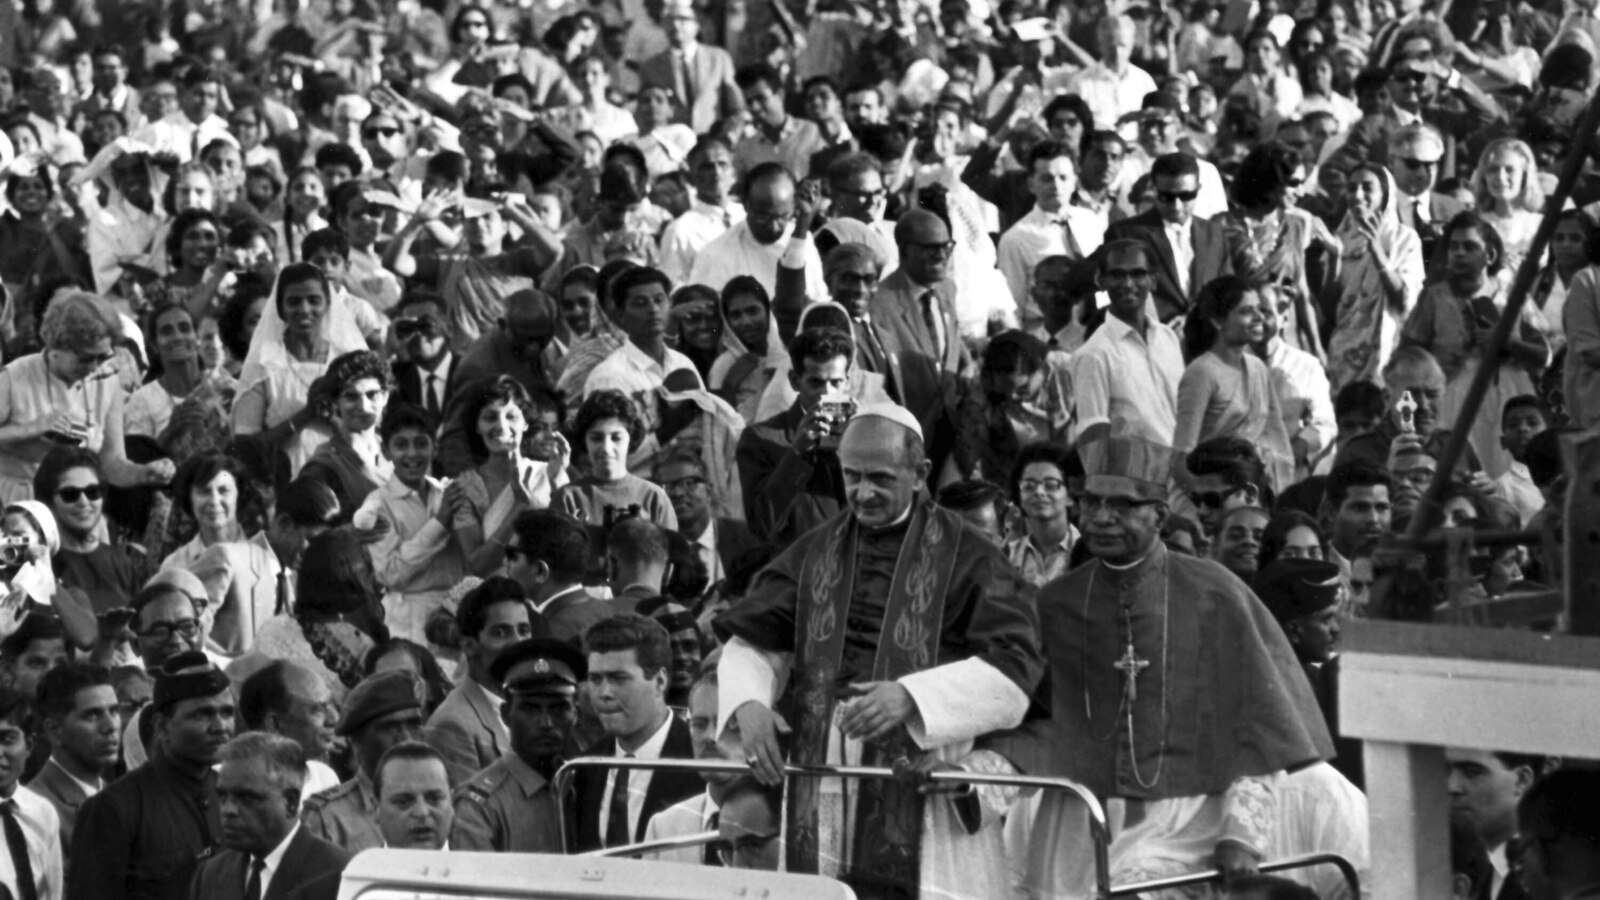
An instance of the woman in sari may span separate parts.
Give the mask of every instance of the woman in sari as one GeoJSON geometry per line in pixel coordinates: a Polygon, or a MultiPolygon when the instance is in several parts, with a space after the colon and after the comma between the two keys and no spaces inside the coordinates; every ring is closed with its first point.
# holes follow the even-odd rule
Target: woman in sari
{"type": "Polygon", "coordinates": [[[1349,206],[1338,232],[1343,243],[1334,331],[1329,340],[1327,370],[1333,391],[1360,380],[1381,383],[1381,371],[1399,340],[1401,327],[1420,294],[1426,275],[1420,240],[1414,230],[1400,222],[1396,184],[1386,169],[1373,164],[1361,164],[1349,173],[1347,195],[1349,206]]]}
{"type": "Polygon", "coordinates": [[[1505,255],[1500,264],[1498,276],[1508,287],[1530,246],[1543,214],[1545,193],[1539,179],[1536,159],[1529,145],[1518,138],[1502,138],[1491,142],[1483,151],[1471,179],[1471,186],[1477,209],[1486,223],[1495,229],[1504,247],[1505,255]]]}
{"type": "Polygon", "coordinates": [[[344,354],[332,361],[321,383],[323,398],[332,411],[333,432],[329,440],[318,448],[302,470],[301,477],[323,480],[336,495],[343,510],[357,510],[370,493],[388,481],[393,476],[393,465],[384,453],[378,429],[389,397],[392,377],[391,369],[378,354],[363,350],[344,354]]]}
{"type": "Polygon", "coordinates": [[[740,275],[730,280],[722,290],[720,307],[723,318],[723,351],[712,365],[707,383],[712,391],[732,405],[747,422],[751,422],[761,395],[776,372],[787,363],[787,353],[779,336],[775,317],[771,313],[771,298],[760,282],[752,276],[740,275]]]}
{"type": "Polygon", "coordinates": [[[250,651],[258,626],[273,615],[278,606],[278,576],[282,568],[273,550],[259,529],[264,509],[243,466],[236,460],[220,453],[208,453],[189,458],[174,480],[175,510],[184,524],[196,528],[195,536],[161,561],[161,570],[180,569],[194,573],[205,584],[210,601],[200,615],[215,651],[230,657],[250,651]]]}
{"type": "Polygon", "coordinates": [[[505,561],[505,549],[515,520],[521,512],[549,507],[554,491],[566,484],[570,447],[558,433],[555,437],[557,448],[556,458],[545,464],[526,457],[523,442],[535,413],[528,391],[515,379],[502,375],[469,386],[465,391],[468,401],[462,406],[461,427],[478,465],[461,474],[447,489],[444,506],[454,509],[453,530],[469,574],[484,578],[499,571],[505,561]]]}
{"type": "Polygon", "coordinates": [[[196,305],[192,300],[198,295],[212,296],[228,271],[225,267],[215,265],[221,256],[225,228],[215,213],[205,207],[182,211],[172,220],[161,244],[165,249],[166,274],[146,291],[146,298],[153,305],[180,304],[193,309],[196,305]]]}
{"type": "Polygon", "coordinates": [[[1428,285],[1405,324],[1400,343],[1425,348],[1437,361],[1448,380],[1438,409],[1438,421],[1467,428],[1469,444],[1487,477],[1495,479],[1508,470],[1512,460],[1500,441],[1501,411],[1509,398],[1534,393],[1534,383],[1549,360],[1549,348],[1540,311],[1524,303],[1518,324],[1507,342],[1505,362],[1501,362],[1472,422],[1458,422],[1467,391],[1479,368],[1482,346],[1504,311],[1507,293],[1499,264],[1506,254],[1494,229],[1480,213],[1469,211],[1458,214],[1444,229],[1440,244],[1447,248],[1445,280],[1428,285]]]}
{"type": "Polygon", "coordinates": [[[709,379],[712,368],[722,349],[723,324],[717,291],[704,285],[690,284],[681,287],[673,294],[671,304],[672,346],[691,360],[703,383],[709,379]]]}
{"type": "Polygon", "coordinates": [[[240,393],[232,411],[235,435],[261,435],[288,458],[292,478],[327,437],[322,427],[310,428],[320,421],[320,412],[308,404],[312,383],[323,374],[331,360],[344,353],[366,349],[366,342],[345,304],[333,308],[330,316],[331,287],[321,269],[308,263],[293,263],[280,271],[272,302],[265,306],[240,375],[240,393]]]}
{"type": "Polygon", "coordinates": [[[170,303],[152,311],[145,326],[145,346],[151,360],[148,381],[128,398],[124,411],[125,433],[128,437],[142,436],[154,440],[175,463],[181,463],[197,453],[221,450],[229,438],[229,415],[238,384],[221,369],[206,371],[202,362],[195,324],[187,307],[170,303]]]}
{"type": "Polygon", "coordinates": [[[293,609],[284,611],[264,622],[257,634],[253,653],[275,660],[289,660],[306,666],[324,677],[335,703],[341,703],[347,692],[363,679],[367,655],[391,637],[384,623],[379,590],[370,558],[359,532],[347,525],[326,531],[310,539],[301,558],[299,585],[293,609]]]}
{"type": "Polygon", "coordinates": [[[1174,449],[1185,455],[1206,439],[1225,434],[1242,438],[1255,446],[1266,468],[1270,488],[1280,492],[1293,481],[1294,455],[1267,364],[1249,350],[1266,339],[1267,317],[1275,314],[1250,282],[1236,276],[1221,276],[1206,285],[1185,325],[1188,354],[1192,360],[1179,381],[1174,449]]]}
{"type": "Polygon", "coordinates": [[[1295,300],[1294,330],[1283,338],[1293,346],[1322,358],[1323,354],[1320,323],[1312,302],[1313,290],[1306,264],[1307,253],[1320,245],[1323,260],[1337,258],[1340,243],[1316,216],[1294,205],[1298,195],[1305,186],[1308,170],[1299,152],[1276,141],[1252,149],[1241,162],[1233,181],[1234,208],[1222,218],[1222,224],[1235,246],[1244,247],[1243,258],[1235,261],[1235,271],[1254,280],[1278,286],[1295,300]]]}
{"type": "Polygon", "coordinates": [[[122,337],[121,322],[104,300],[83,291],[59,292],[46,309],[39,328],[44,350],[12,361],[0,371],[0,501],[32,500],[32,483],[39,463],[49,450],[64,443],[83,447],[98,454],[106,480],[119,487],[160,485],[170,481],[176,466],[166,458],[146,464],[132,463],[125,454],[123,426],[124,391],[110,366],[122,337]]]}

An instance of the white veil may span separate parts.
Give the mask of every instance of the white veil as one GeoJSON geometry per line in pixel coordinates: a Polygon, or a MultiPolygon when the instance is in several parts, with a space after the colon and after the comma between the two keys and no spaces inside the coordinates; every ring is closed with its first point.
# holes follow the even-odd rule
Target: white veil
{"type": "MultiPolygon", "coordinates": [[[[241,391],[266,378],[269,369],[290,367],[294,362],[284,343],[285,326],[277,308],[281,273],[275,279],[258,324],[251,337],[250,345],[242,367],[239,382],[241,391]]],[[[367,349],[368,345],[356,322],[348,293],[330,280],[327,284],[329,290],[328,307],[322,321],[322,336],[328,341],[330,360],[345,353],[367,349]]]]}

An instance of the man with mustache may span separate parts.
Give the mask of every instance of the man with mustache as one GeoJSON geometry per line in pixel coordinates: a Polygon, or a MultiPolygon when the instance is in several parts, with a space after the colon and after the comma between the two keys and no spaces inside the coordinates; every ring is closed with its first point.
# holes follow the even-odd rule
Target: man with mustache
{"type": "Polygon", "coordinates": [[[121,721],[118,699],[105,667],[71,661],[47,672],[38,688],[38,706],[52,750],[48,760],[27,787],[52,803],[60,820],[60,839],[63,849],[70,847],[74,824],[82,803],[105,787],[104,776],[117,764],[120,748],[121,721]]]}

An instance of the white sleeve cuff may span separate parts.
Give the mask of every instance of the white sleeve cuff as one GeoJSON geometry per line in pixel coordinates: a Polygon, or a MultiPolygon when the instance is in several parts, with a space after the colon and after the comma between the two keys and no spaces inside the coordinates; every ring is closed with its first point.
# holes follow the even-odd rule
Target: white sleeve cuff
{"type": "Polygon", "coordinates": [[[722,736],[735,711],[745,703],[753,701],[770,708],[776,700],[781,671],[786,668],[786,654],[763,651],[736,635],[724,645],[717,669],[718,685],[718,715],[716,734],[722,736]]]}
{"type": "Polygon", "coordinates": [[[925,750],[964,740],[971,740],[988,733],[1015,727],[1021,723],[1028,709],[1029,697],[1014,682],[989,663],[974,657],[906,675],[898,680],[912,696],[919,714],[906,724],[908,732],[915,743],[925,750]]]}

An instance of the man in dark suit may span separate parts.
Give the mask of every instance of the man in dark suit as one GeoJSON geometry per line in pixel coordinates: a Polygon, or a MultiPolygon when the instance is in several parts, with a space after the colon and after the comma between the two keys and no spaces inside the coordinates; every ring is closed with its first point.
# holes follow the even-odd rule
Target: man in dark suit
{"type": "Polygon", "coordinates": [[[1444,228],[1454,216],[1464,210],[1465,206],[1453,197],[1434,190],[1445,154],[1445,141],[1438,129],[1418,120],[1390,134],[1388,166],[1393,175],[1398,192],[1397,204],[1402,223],[1416,230],[1422,243],[1425,262],[1432,263],[1435,248],[1444,228]]]}
{"type": "MultiPolygon", "coordinates": [[[[694,758],[693,743],[687,724],[673,715],[665,700],[671,661],[670,639],[663,625],[643,616],[627,612],[595,624],[584,637],[592,703],[607,737],[585,751],[584,756],[615,756],[645,760],[694,758]]],[[[577,773],[576,851],[618,846],[641,841],[651,816],[705,789],[703,778],[693,772],[586,768],[577,773]]]]}
{"type": "Polygon", "coordinates": [[[428,412],[437,423],[454,388],[458,359],[450,352],[443,301],[438,294],[426,289],[413,289],[407,293],[397,308],[393,324],[395,336],[403,345],[407,359],[393,365],[396,398],[428,412]]]}
{"type": "Polygon", "coordinates": [[[101,112],[114,112],[122,116],[126,130],[130,133],[144,125],[145,120],[140,107],[140,93],[126,82],[128,71],[121,49],[114,45],[106,44],[94,48],[91,52],[91,94],[77,103],[73,111],[74,118],[81,116],[88,123],[92,124],[95,115],[101,112]]]}
{"type": "Polygon", "coordinates": [[[507,575],[522,586],[550,637],[577,647],[590,626],[615,614],[619,608],[609,600],[596,597],[583,584],[592,567],[593,541],[585,525],[570,515],[554,509],[526,511],[519,515],[507,545],[507,575]]]}
{"type": "Polygon", "coordinates": [[[298,812],[307,758],[298,742],[284,736],[263,732],[246,732],[224,746],[215,790],[221,818],[220,846],[202,855],[190,889],[190,900],[286,900],[291,897],[337,897],[337,877],[350,858],[343,849],[300,828],[298,812]],[[320,892],[308,893],[304,890],[313,880],[323,885],[320,892]]]}
{"type": "MultiPolygon", "coordinates": [[[[1364,117],[1351,128],[1341,152],[1355,159],[1389,165],[1390,137],[1415,117],[1436,127],[1444,138],[1443,171],[1456,171],[1456,148],[1474,133],[1505,120],[1506,116],[1499,104],[1472,81],[1440,61],[1437,49],[1430,55],[1424,51],[1394,61],[1388,68],[1390,105],[1364,117]]],[[[1408,37],[1408,43],[1424,44],[1430,39],[1425,33],[1408,37]]]]}
{"type": "Polygon", "coordinates": [[[743,109],[743,98],[734,81],[734,63],[727,50],[698,42],[700,23],[693,3],[688,0],[669,0],[663,13],[662,23],[671,44],[670,48],[640,63],[639,75],[642,85],[664,87],[673,93],[676,121],[690,126],[696,133],[707,134],[718,121],[743,109]]]}
{"type": "Polygon", "coordinates": [[[658,461],[652,479],[667,492],[678,521],[678,532],[697,546],[701,560],[707,566],[709,583],[713,585],[724,579],[728,570],[741,555],[759,545],[760,541],[741,519],[714,516],[714,500],[704,461],[700,456],[689,453],[675,453],[658,461]]]}
{"type": "Polygon", "coordinates": [[[1160,156],[1153,163],[1151,172],[1156,204],[1153,210],[1113,224],[1107,229],[1106,244],[1123,239],[1134,239],[1146,245],[1157,264],[1152,280],[1152,296],[1161,321],[1167,322],[1191,309],[1201,289],[1213,279],[1233,272],[1232,257],[1221,225],[1194,215],[1195,202],[1199,192],[1200,176],[1197,161],[1187,153],[1175,152],[1160,156]]]}

